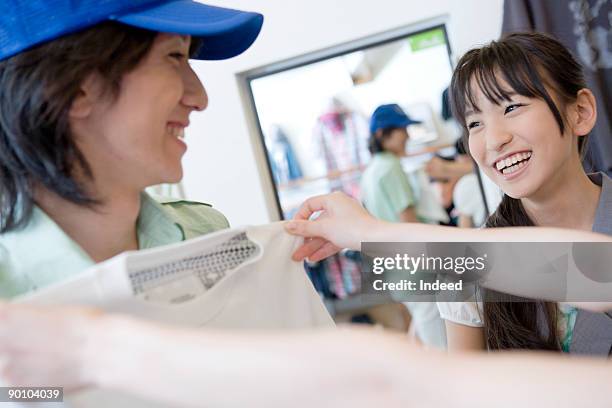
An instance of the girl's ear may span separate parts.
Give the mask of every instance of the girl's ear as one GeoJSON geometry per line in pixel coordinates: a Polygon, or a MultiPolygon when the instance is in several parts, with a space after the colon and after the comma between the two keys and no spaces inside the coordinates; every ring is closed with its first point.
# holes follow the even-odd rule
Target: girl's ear
{"type": "Polygon", "coordinates": [[[81,85],[80,90],[78,94],[73,101],[69,113],[70,118],[75,119],[85,119],[90,115],[96,102],[102,96],[100,92],[101,90],[101,80],[98,75],[92,74],[85,79],[81,85]]]}
{"type": "Polygon", "coordinates": [[[576,101],[570,105],[570,111],[568,117],[570,120],[570,126],[576,136],[584,136],[590,133],[596,123],[597,115],[597,111],[596,100],[592,92],[588,89],[584,88],[578,92],[576,101]]]}

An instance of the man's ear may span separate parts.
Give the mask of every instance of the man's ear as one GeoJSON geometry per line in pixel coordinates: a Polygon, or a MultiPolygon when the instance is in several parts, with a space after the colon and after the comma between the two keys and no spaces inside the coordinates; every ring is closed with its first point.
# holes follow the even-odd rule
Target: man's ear
{"type": "Polygon", "coordinates": [[[73,101],[69,113],[70,118],[75,119],[84,119],[90,115],[96,102],[101,98],[101,78],[95,74],[90,74],[83,82],[77,95],[73,101]]]}
{"type": "Polygon", "coordinates": [[[592,92],[588,89],[584,88],[578,92],[576,101],[570,106],[570,111],[568,117],[571,121],[570,125],[575,135],[582,136],[588,135],[595,125],[597,117],[597,107],[596,100],[592,92]]]}

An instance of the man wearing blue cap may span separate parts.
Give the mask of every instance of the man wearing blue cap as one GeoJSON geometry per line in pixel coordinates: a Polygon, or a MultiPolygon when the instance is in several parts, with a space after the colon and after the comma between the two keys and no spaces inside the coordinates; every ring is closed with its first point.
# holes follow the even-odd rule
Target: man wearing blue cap
{"type": "Polygon", "coordinates": [[[370,122],[370,132],[369,149],[373,156],[362,176],[361,184],[362,200],[369,212],[376,217],[391,222],[418,222],[415,210],[416,201],[415,196],[400,162],[400,157],[404,156],[406,144],[409,137],[406,127],[412,124],[421,123],[411,119],[397,104],[380,105],[373,113],[370,122]]]}
{"type": "Polygon", "coordinates": [[[182,177],[181,159],[187,148],[183,138],[191,112],[204,110],[209,102],[204,88],[188,63],[189,58],[215,60],[233,57],[244,51],[256,40],[264,18],[260,14],[210,6],[189,0],[27,0],[9,0],[0,3],[0,297],[10,298],[73,276],[90,266],[125,251],[170,244],[227,227],[224,215],[204,204],[183,201],[159,203],[143,192],[146,187],[163,183],[177,183],[182,177]]]}

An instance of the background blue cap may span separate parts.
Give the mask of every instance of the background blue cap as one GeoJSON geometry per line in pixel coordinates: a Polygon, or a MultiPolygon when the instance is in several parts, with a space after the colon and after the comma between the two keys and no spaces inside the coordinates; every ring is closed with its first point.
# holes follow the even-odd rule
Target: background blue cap
{"type": "Polygon", "coordinates": [[[373,135],[378,129],[395,128],[404,128],[412,124],[419,124],[422,122],[413,120],[396,104],[387,104],[377,107],[373,113],[370,120],[370,131],[373,135]]]}
{"type": "Polygon", "coordinates": [[[189,0],[0,0],[0,60],[8,58],[32,47],[105,21],[114,21],[153,31],[189,35],[203,39],[202,49],[193,58],[197,59],[216,60],[230,58],[244,52],[256,39],[261,29],[263,18],[261,14],[211,6],[189,0]]]}

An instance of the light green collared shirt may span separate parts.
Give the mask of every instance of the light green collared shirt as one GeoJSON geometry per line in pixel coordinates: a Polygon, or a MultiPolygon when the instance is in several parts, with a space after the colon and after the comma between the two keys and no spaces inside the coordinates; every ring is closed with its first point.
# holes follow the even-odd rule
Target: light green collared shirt
{"type": "Polygon", "coordinates": [[[375,217],[390,222],[400,222],[400,214],[409,207],[416,205],[415,195],[406,174],[402,168],[400,160],[394,155],[388,152],[381,152],[374,155],[363,174],[361,180],[362,200],[367,210],[375,217]]]}
{"type": "MultiPolygon", "coordinates": [[[[0,298],[11,298],[71,277],[96,264],[75,241],[71,239],[52,219],[39,208],[35,206],[30,221],[25,228],[0,235],[0,298]]],[[[137,224],[137,230],[140,249],[151,248],[178,242],[229,227],[228,221],[221,213],[205,204],[181,200],[155,200],[143,191],[141,201],[141,207],[137,224]]]]}

